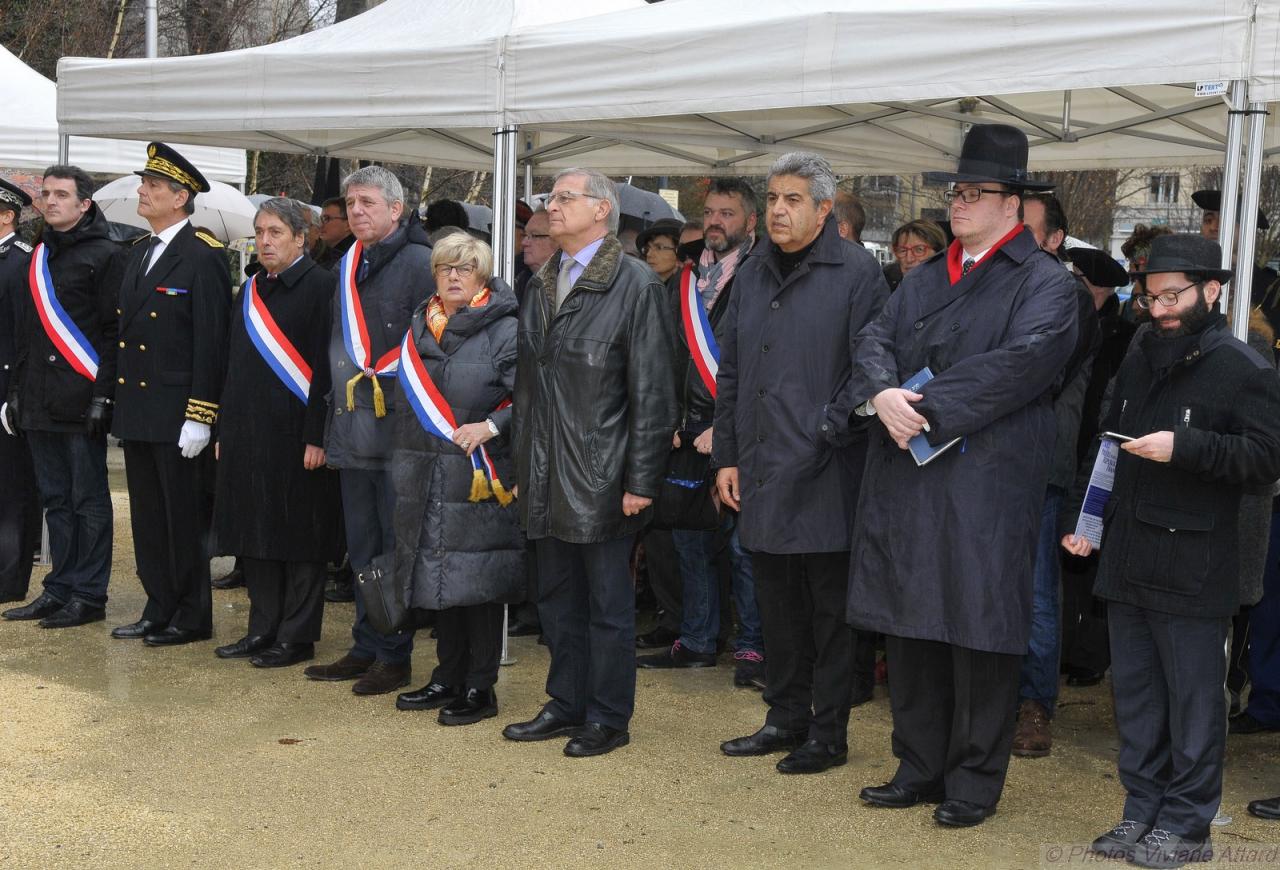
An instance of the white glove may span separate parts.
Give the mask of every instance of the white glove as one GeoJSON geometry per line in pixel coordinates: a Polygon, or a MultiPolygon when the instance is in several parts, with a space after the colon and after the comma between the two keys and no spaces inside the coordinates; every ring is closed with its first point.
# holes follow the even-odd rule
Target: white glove
{"type": "Polygon", "coordinates": [[[16,436],[16,434],[10,427],[8,423],[8,416],[7,412],[8,408],[7,402],[0,403],[0,425],[9,436],[16,436]]]}
{"type": "Polygon", "coordinates": [[[209,444],[211,437],[211,429],[210,425],[188,420],[183,424],[178,442],[178,446],[184,458],[191,459],[196,457],[209,444]]]}

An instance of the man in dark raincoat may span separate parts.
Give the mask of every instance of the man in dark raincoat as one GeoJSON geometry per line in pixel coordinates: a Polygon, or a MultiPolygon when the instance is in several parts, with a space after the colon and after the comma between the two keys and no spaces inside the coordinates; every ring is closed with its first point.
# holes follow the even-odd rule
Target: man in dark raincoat
{"type": "Polygon", "coordinates": [[[1074,347],[1078,320],[1074,280],[1035,240],[1020,218],[1022,192],[1047,187],[1026,177],[1027,139],[1021,131],[1005,125],[978,125],[968,132],[956,173],[935,173],[937,180],[949,181],[954,244],[908,274],[881,314],[857,337],[851,389],[859,414],[874,415],[882,425],[873,428],[856,516],[848,613],[855,628],[885,633],[892,682],[893,750],[900,766],[889,784],[862,790],[862,799],[878,806],[905,807],[923,801],[942,801],[934,816],[942,825],[976,825],[995,812],[1009,762],[1022,656],[1027,652],[1031,619],[1033,558],[1056,435],[1052,396],[1074,347]],[[959,440],[926,465],[917,466],[907,443],[921,433],[934,448],[959,440]],[[916,393],[899,387],[927,366],[935,377],[916,393]]]}

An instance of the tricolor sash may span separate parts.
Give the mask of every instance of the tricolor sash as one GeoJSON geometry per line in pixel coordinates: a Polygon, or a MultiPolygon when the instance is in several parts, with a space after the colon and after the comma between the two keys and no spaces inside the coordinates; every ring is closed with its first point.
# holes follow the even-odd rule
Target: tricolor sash
{"type": "Polygon", "coordinates": [[[44,330],[54,346],[72,368],[91,382],[96,380],[99,363],[99,355],[62,306],[57,298],[48,262],[48,252],[45,244],[41,243],[35,247],[31,257],[29,269],[29,288],[44,330]]]}
{"type": "Polygon", "coordinates": [[[681,279],[681,311],[685,338],[693,361],[702,381],[713,399],[717,397],[716,384],[720,354],[707,313],[697,289],[692,267],[686,264],[681,279]]]}
{"type": "Polygon", "coordinates": [[[308,401],[312,378],[312,369],[280,328],[262,299],[256,292],[256,274],[243,284],[243,319],[249,338],[264,360],[285,386],[306,405],[308,401]]]}
{"type": "MultiPolygon", "coordinates": [[[[427,433],[452,444],[457,424],[451,408],[434,383],[414,345],[412,333],[409,329],[400,347],[397,373],[406,397],[418,420],[427,433]]],[[[509,505],[513,498],[500,481],[496,468],[484,447],[480,444],[469,457],[473,467],[473,480],[469,501],[478,503],[493,494],[502,506],[509,505]]],[[[509,406],[510,400],[504,400],[495,411],[509,406]]]]}
{"type": "Polygon", "coordinates": [[[364,377],[371,380],[373,392],[375,417],[384,417],[386,412],[384,394],[378,378],[395,374],[400,351],[393,347],[374,363],[372,355],[372,347],[358,291],[356,276],[363,249],[362,243],[357,239],[340,260],[339,276],[340,312],[344,346],[349,357],[359,371],[346,384],[347,411],[355,411],[354,392],[357,383],[364,377]]]}

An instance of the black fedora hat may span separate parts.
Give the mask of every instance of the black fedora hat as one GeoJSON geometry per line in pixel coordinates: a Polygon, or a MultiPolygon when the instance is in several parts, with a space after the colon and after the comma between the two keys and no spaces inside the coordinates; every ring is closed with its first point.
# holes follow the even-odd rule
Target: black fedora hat
{"type": "Polygon", "coordinates": [[[1054,183],[1030,179],[1027,168],[1029,144],[1026,135],[1018,128],[1003,124],[975,124],[965,137],[955,172],[932,171],[924,173],[925,179],[931,182],[995,182],[1015,188],[1036,191],[1052,190],[1054,183]]]}
{"type": "Polygon", "coordinates": [[[650,241],[657,235],[666,235],[672,237],[679,245],[679,239],[684,226],[683,222],[668,217],[655,222],[640,232],[636,239],[636,247],[638,251],[643,251],[650,241]]]}
{"type": "Polygon", "coordinates": [[[1090,284],[1100,287],[1123,287],[1130,283],[1129,275],[1119,263],[1105,251],[1095,248],[1078,246],[1067,249],[1066,254],[1072,263],[1090,284]]]}
{"type": "Polygon", "coordinates": [[[1231,279],[1233,271],[1220,268],[1222,253],[1219,244],[1200,235],[1183,233],[1158,236],[1153,240],[1145,269],[1132,273],[1139,276],[1175,272],[1224,283],[1231,279]]]}
{"type": "MultiPolygon", "coordinates": [[[[1192,194],[1192,199],[1196,206],[1206,211],[1215,212],[1221,212],[1221,190],[1207,189],[1196,191],[1192,194]]],[[[1266,214],[1259,210],[1257,214],[1257,230],[1265,231],[1269,229],[1270,224],[1266,214]]]]}
{"type": "Polygon", "coordinates": [[[21,187],[3,178],[0,178],[0,202],[19,211],[24,207],[31,205],[32,199],[21,187]]]}

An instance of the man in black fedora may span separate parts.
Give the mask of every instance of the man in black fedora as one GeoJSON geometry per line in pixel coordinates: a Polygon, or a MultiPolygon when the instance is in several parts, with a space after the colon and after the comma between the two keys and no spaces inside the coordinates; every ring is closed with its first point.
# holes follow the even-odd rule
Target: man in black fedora
{"type": "Polygon", "coordinates": [[[195,197],[211,188],[200,171],[174,149],[162,143],[150,143],[145,167],[135,173],[140,176],[138,213],[149,223],[153,233],[138,240],[130,251],[120,292],[116,400],[112,433],[123,442],[137,570],[148,599],[139,621],[112,630],[113,638],[142,639],[147,646],[179,645],[212,637],[208,540],[208,494],[213,468],[208,450],[224,378],[231,280],[222,242],[191,224],[195,197]]]}
{"type": "MultiPolygon", "coordinates": [[[[1120,738],[1119,776],[1127,794],[1122,821],[1094,842],[1094,849],[1146,867],[1174,867],[1211,858],[1210,825],[1221,799],[1226,717],[1224,645],[1230,620],[1240,605],[1239,517],[1242,492],[1280,478],[1280,385],[1273,364],[1234,337],[1216,302],[1231,272],[1220,268],[1221,249],[1199,235],[1183,234],[1156,238],[1145,271],[1145,292],[1134,297],[1134,304],[1150,313],[1151,325],[1140,331],[1116,378],[1101,430],[1127,436],[1119,446],[1112,492],[1106,507],[1096,596],[1107,599],[1116,723],[1120,738]]],[[[1093,548],[1087,539],[1069,533],[1061,542],[1070,553],[1087,557],[1093,548]]],[[[1075,502],[1082,500],[1083,486],[1078,484],[1075,502]]]]}
{"type": "MultiPolygon", "coordinates": [[[[1275,331],[1280,335],[1280,274],[1270,267],[1254,264],[1251,288],[1251,298],[1253,307],[1260,307],[1275,331]]],[[[1192,195],[1193,203],[1203,210],[1200,234],[1205,238],[1219,243],[1221,199],[1221,191],[1213,189],[1196,190],[1192,195]]],[[[1259,209],[1257,216],[1256,229],[1259,234],[1267,233],[1271,225],[1266,214],[1259,209]]],[[[1272,348],[1280,353],[1280,338],[1272,348]]]]}
{"type": "Polygon", "coordinates": [[[1027,651],[1032,612],[1033,560],[1055,441],[1054,393],[1075,345],[1078,323],[1076,285],[1070,274],[1040,246],[1020,218],[1023,193],[1049,187],[1027,175],[1028,138],[1007,125],[977,125],[966,135],[957,171],[929,174],[954,185],[946,194],[956,241],[908,274],[878,317],[857,335],[850,388],[855,413],[874,417],[854,533],[847,615],[856,629],[884,633],[892,683],[893,751],[900,764],[889,784],[862,789],[861,798],[872,805],[902,809],[920,802],[941,802],[933,817],[944,826],[975,826],[996,811],[1009,762],[1022,659],[1027,651]],[[949,447],[926,464],[918,465],[907,443],[921,435],[930,448],[949,447]],[[901,386],[927,367],[934,378],[914,391],[901,386]]]}

